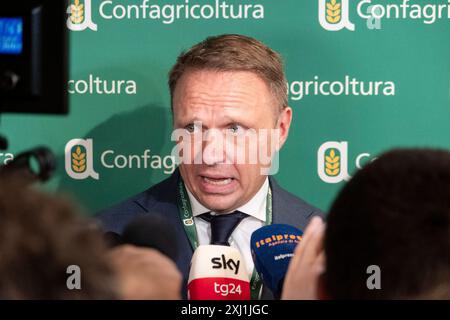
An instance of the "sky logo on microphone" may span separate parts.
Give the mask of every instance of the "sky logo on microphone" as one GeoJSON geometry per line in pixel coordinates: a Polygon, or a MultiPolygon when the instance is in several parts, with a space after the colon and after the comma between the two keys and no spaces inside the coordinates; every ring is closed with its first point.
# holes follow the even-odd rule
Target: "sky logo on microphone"
{"type": "Polygon", "coordinates": [[[241,255],[237,249],[232,247],[215,245],[200,245],[194,252],[191,263],[188,281],[188,300],[250,300],[250,278],[241,255]]]}
{"type": "Polygon", "coordinates": [[[215,257],[211,259],[211,263],[213,264],[212,268],[215,269],[222,269],[226,270],[229,269],[235,272],[233,273],[237,275],[239,271],[240,261],[238,260],[233,260],[232,258],[228,259],[223,254],[219,257],[215,257]]]}

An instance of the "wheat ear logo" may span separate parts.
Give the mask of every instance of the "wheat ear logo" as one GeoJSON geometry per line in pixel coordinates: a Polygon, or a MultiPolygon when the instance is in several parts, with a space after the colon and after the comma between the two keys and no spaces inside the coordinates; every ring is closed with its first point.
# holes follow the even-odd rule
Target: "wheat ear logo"
{"type": "Polygon", "coordinates": [[[336,155],[335,149],[331,149],[328,155],[325,154],[325,171],[327,175],[333,177],[338,175],[340,171],[340,156],[336,155]]]}
{"type": "Polygon", "coordinates": [[[94,31],[97,31],[97,26],[92,20],[92,11],[91,0],[84,0],[84,4],[80,4],[80,0],[74,0],[74,2],[67,8],[67,12],[69,16],[67,20],[67,26],[70,30],[75,31],[82,31],[88,28],[94,31]]]}
{"type": "Polygon", "coordinates": [[[349,0],[319,0],[319,21],[322,27],[327,30],[332,31],[337,31],[341,30],[345,28],[349,30],[354,31],[355,27],[353,23],[350,22],[349,17],[349,0]]]}
{"type": "Polygon", "coordinates": [[[330,183],[338,183],[344,180],[347,181],[351,178],[348,173],[348,143],[344,141],[342,142],[327,142],[321,145],[318,151],[318,168],[317,168],[319,177],[325,182],[330,183]]]}
{"type": "Polygon", "coordinates": [[[94,171],[93,164],[93,143],[92,139],[72,139],[66,144],[65,151],[65,168],[67,173],[71,178],[79,180],[84,179],[91,177],[98,180],[99,176],[98,173],[94,171]]]}
{"type": "Polygon", "coordinates": [[[83,173],[86,169],[86,152],[82,152],[81,147],[77,146],[74,153],[73,151],[72,154],[72,170],[75,172],[79,173],[83,173]]]}

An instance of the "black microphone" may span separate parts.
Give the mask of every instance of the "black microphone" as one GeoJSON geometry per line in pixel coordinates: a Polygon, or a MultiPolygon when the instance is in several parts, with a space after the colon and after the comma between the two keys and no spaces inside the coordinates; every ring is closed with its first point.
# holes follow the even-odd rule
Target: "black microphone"
{"type": "MultiPolygon", "coordinates": [[[[121,238],[122,244],[129,244],[141,247],[145,247],[155,249],[159,251],[174,261],[176,260],[178,253],[178,249],[176,240],[176,236],[173,231],[173,227],[160,213],[154,212],[150,212],[142,216],[135,219],[125,227],[121,238]]],[[[110,236],[118,240],[115,236],[111,235],[110,236]]]]}

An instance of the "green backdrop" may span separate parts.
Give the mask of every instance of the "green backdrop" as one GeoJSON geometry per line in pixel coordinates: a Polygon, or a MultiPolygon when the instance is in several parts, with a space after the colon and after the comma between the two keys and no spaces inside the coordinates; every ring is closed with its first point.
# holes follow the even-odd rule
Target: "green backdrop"
{"type": "MultiPolygon", "coordinates": [[[[96,31],[89,29],[70,32],[70,61],[70,116],[3,115],[1,130],[10,140],[10,152],[14,154],[39,144],[48,145],[56,154],[60,163],[56,174],[45,186],[46,190],[68,192],[92,213],[144,190],[167,177],[171,168],[107,168],[102,163],[102,153],[110,149],[116,155],[141,155],[150,148],[150,156],[168,157],[172,148],[170,138],[171,128],[170,99],[167,84],[167,74],[179,53],[208,36],[226,33],[238,33],[255,37],[281,53],[285,60],[287,78],[291,85],[290,104],[294,111],[294,117],[288,141],[280,154],[280,169],[276,177],[282,186],[325,211],[345,181],[330,183],[320,178],[318,171],[318,149],[326,142],[348,142],[348,169],[350,174],[357,170],[355,162],[359,155],[367,153],[361,163],[369,161],[381,152],[394,147],[413,146],[450,148],[450,1],[407,1],[410,7],[419,4],[422,11],[408,11],[405,16],[380,18],[380,29],[371,29],[358,12],[359,1],[351,0],[347,11],[355,30],[329,31],[318,22],[321,14],[344,19],[346,2],[326,0],[332,7],[341,4],[341,9],[319,13],[319,0],[225,1],[229,5],[259,5],[264,8],[264,17],[232,19],[223,16],[199,19],[180,17],[169,24],[160,19],[141,16],[119,19],[126,5],[141,5],[143,0],[113,0],[103,4],[103,17],[100,8],[102,1],[93,0],[91,4],[92,21],[97,27],[96,31]],[[65,145],[73,138],[93,139],[92,161],[99,178],[75,179],[69,176],[65,167],[65,145]],[[347,76],[367,85],[380,81],[383,89],[390,82],[396,89],[365,96],[354,92],[328,94],[326,81],[336,82],[334,90],[339,91],[347,76]],[[109,89],[113,80],[135,81],[136,89],[135,95],[131,86],[113,94],[83,92],[90,76],[106,81],[109,89]],[[442,5],[440,18],[426,18],[438,5],[442,5]],[[316,79],[316,83],[309,84],[310,93],[300,96],[299,88],[316,79]],[[322,84],[324,92],[314,92],[314,87],[322,84]],[[118,18],[106,19],[115,9],[118,18]]],[[[83,25],[89,3],[73,0],[76,10],[67,15],[74,25],[83,25]]],[[[216,1],[153,0],[145,3],[160,6],[198,4],[215,6],[216,1]]],[[[371,0],[374,5],[400,4],[405,1],[371,0]]],[[[111,152],[106,157],[109,166],[113,161],[111,152]]],[[[369,7],[366,0],[362,8],[369,7]]]]}

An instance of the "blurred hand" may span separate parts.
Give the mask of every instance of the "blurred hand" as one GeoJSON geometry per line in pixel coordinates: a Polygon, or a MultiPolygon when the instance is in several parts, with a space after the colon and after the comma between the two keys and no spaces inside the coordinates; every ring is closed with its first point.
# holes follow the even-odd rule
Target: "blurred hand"
{"type": "Polygon", "coordinates": [[[181,292],[182,276],[173,262],[168,258],[156,250],[128,245],[123,245],[111,250],[108,254],[111,263],[115,272],[119,287],[119,299],[152,300],[169,300],[181,299],[180,292],[181,292]]]}
{"type": "Polygon", "coordinates": [[[313,300],[318,299],[318,288],[320,276],[325,270],[325,254],[323,248],[323,240],[325,225],[321,218],[315,216],[311,221],[306,229],[302,240],[297,246],[294,253],[294,257],[291,259],[285,279],[281,299],[286,300],[313,300]]]}

